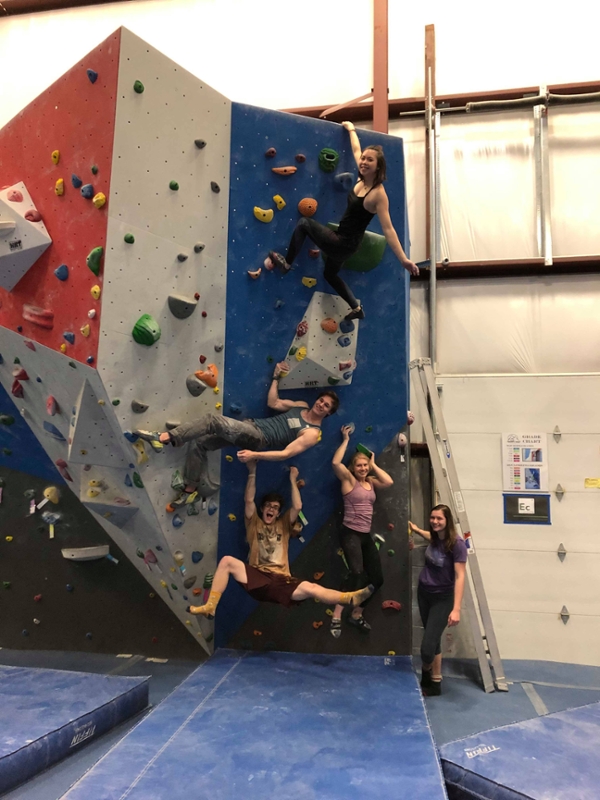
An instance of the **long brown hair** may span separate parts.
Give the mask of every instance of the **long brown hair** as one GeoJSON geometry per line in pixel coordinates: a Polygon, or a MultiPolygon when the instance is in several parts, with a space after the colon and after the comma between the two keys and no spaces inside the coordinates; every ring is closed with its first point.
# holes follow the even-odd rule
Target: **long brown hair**
{"type": "MultiPolygon", "coordinates": [[[[443,541],[444,542],[445,550],[448,552],[452,550],[456,542],[458,535],[455,528],[451,510],[446,504],[438,504],[431,509],[431,511],[442,511],[446,521],[446,535],[443,541]]],[[[431,538],[434,543],[438,543],[441,541],[436,532],[433,531],[430,525],[430,530],[431,538]]]]}
{"type": "MultiPolygon", "coordinates": [[[[362,152],[368,150],[375,151],[377,158],[377,169],[373,183],[373,188],[383,183],[386,179],[386,175],[387,167],[383,149],[381,145],[366,146],[362,152]]],[[[364,181],[363,177],[359,174],[358,180],[364,181]]]]}

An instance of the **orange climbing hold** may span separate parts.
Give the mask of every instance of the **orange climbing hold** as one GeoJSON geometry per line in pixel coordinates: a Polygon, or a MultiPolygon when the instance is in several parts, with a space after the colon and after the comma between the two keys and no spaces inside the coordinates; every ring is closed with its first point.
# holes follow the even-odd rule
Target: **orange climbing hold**
{"type": "Polygon", "coordinates": [[[263,269],[259,267],[258,269],[254,271],[248,270],[247,273],[249,277],[255,280],[259,277],[263,269]]]}
{"type": "Polygon", "coordinates": [[[318,571],[313,574],[313,579],[315,580],[319,580],[324,576],[324,572],[322,571],[318,571]]]}
{"type": "Polygon", "coordinates": [[[334,319],[330,318],[326,318],[322,320],[321,325],[322,330],[329,334],[334,334],[338,329],[338,324],[334,319]]]}
{"type": "Polygon", "coordinates": [[[289,175],[293,174],[297,171],[297,167],[293,166],[287,166],[283,167],[276,167],[272,168],[273,172],[280,175],[289,175]]]}
{"type": "Polygon", "coordinates": [[[218,367],[214,364],[209,364],[205,370],[201,370],[194,373],[197,378],[208,386],[214,389],[217,385],[218,377],[218,367]]]}
{"type": "Polygon", "coordinates": [[[323,621],[314,621],[312,624],[314,629],[318,629],[323,626],[323,621]]]}
{"type": "Polygon", "coordinates": [[[298,210],[301,215],[305,217],[312,217],[316,212],[318,205],[317,201],[312,198],[303,198],[298,204],[298,210]]]}

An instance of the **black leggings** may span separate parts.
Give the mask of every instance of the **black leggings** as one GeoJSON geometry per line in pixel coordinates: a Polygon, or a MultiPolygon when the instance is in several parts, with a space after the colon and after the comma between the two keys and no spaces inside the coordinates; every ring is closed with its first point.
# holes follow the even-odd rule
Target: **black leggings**
{"type": "Polygon", "coordinates": [[[419,583],[417,595],[419,610],[424,629],[423,639],[421,645],[421,659],[423,664],[432,664],[435,655],[441,654],[441,639],[443,632],[447,625],[448,619],[454,605],[454,590],[442,593],[427,592],[419,583]]]}
{"type": "MultiPolygon", "coordinates": [[[[370,584],[374,586],[375,592],[383,585],[383,574],[378,550],[374,541],[369,533],[360,533],[342,525],[340,536],[340,541],[349,569],[348,573],[342,582],[341,591],[346,592],[359,590],[370,584]]],[[[374,593],[362,604],[363,607],[370,602],[374,593]]]]}
{"type": "Polygon", "coordinates": [[[344,263],[358,248],[360,241],[356,244],[349,243],[340,237],[332,230],[312,219],[303,217],[297,224],[292,236],[286,256],[287,263],[291,265],[297,256],[307,236],[328,256],[324,272],[325,279],[332,287],[354,310],[359,304],[351,290],[338,274],[344,263]]]}

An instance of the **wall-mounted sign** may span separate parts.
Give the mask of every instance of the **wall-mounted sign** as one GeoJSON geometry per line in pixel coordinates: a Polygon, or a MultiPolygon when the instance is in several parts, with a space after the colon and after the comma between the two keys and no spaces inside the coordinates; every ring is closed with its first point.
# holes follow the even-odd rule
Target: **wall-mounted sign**
{"type": "Polygon", "coordinates": [[[503,487],[506,492],[535,492],[548,491],[548,485],[547,438],[545,433],[502,433],[502,442],[503,487]]]}
{"type": "Polygon", "coordinates": [[[551,525],[550,506],[550,494],[507,494],[503,494],[504,506],[504,524],[530,524],[551,525]]]}

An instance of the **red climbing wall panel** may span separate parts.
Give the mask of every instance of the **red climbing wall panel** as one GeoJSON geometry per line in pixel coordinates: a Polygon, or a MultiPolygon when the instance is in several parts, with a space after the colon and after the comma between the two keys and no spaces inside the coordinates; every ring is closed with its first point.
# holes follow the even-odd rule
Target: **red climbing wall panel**
{"type": "Polygon", "coordinates": [[[102,270],[97,278],[86,265],[86,257],[95,246],[106,246],[107,215],[110,187],[121,32],[117,31],[107,39],[30,104],[0,131],[0,187],[23,181],[42,217],[53,243],[10,292],[0,287],[0,325],[13,330],[21,326],[23,335],[56,350],[64,343],[68,357],[84,362],[91,356],[96,361],[101,301],[92,299],[90,289],[96,284],[102,286],[102,270]],[[23,319],[23,304],[27,304],[54,311],[54,327],[48,330],[23,319]],[[108,200],[100,210],[73,185],[71,177],[74,173],[85,184],[92,184],[95,193],[103,192],[108,200]],[[54,270],[62,264],[68,265],[69,277],[63,283],[54,274],[54,270]],[[55,183],[58,178],[64,179],[64,196],[55,195],[55,183]],[[70,344],[62,337],[65,331],[75,334],[75,344],[70,344]],[[93,70],[99,75],[94,84],[88,79],[87,69],[93,70]],[[91,334],[86,339],[79,330],[88,322],[91,334]],[[51,155],[57,149],[60,153],[59,163],[54,165],[51,155]],[[95,319],[87,318],[90,309],[96,309],[95,319]],[[97,165],[97,175],[91,171],[97,165]]]}

